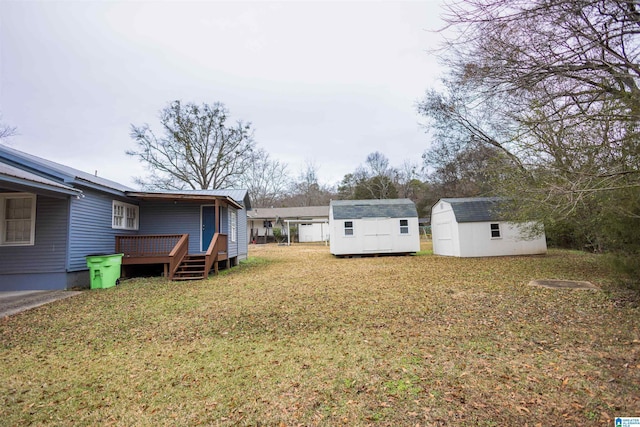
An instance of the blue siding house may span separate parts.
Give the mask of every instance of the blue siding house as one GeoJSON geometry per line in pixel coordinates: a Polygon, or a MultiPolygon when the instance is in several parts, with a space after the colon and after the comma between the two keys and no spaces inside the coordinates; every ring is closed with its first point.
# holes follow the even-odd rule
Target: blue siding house
{"type": "Polygon", "coordinates": [[[136,266],[156,264],[161,267],[167,277],[175,280],[201,278],[220,267],[231,267],[247,257],[248,250],[246,213],[250,205],[247,190],[154,191],[145,192],[4,146],[0,144],[0,291],[69,289],[89,286],[89,276],[85,256],[98,253],[123,253],[123,272],[133,272],[136,266]]]}

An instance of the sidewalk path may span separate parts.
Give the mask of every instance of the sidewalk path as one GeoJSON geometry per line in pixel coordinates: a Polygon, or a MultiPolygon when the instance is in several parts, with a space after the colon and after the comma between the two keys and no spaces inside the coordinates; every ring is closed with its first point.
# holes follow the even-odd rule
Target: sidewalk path
{"type": "Polygon", "coordinates": [[[54,291],[4,291],[0,292],[0,318],[8,316],[55,301],[77,295],[83,292],[78,291],[71,291],[58,290],[54,291]]]}

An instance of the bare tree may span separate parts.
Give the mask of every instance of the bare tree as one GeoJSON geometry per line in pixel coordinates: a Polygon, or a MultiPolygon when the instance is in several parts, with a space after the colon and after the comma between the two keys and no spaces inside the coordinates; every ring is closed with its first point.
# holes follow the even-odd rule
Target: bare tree
{"type": "Polygon", "coordinates": [[[587,240],[598,241],[599,247],[621,248],[629,243],[631,234],[619,231],[627,227],[640,228],[640,14],[637,2],[624,0],[468,0],[447,5],[446,16],[448,37],[441,57],[449,68],[444,93],[430,91],[419,106],[419,111],[430,119],[438,144],[449,147],[452,152],[480,145],[494,148],[508,162],[492,169],[494,191],[517,200],[508,212],[525,216],[534,214],[549,223],[579,224],[577,228],[591,233],[587,240]]]}
{"type": "Polygon", "coordinates": [[[320,183],[318,173],[319,169],[315,162],[309,160],[305,162],[305,167],[300,172],[297,180],[292,183],[288,197],[283,200],[281,204],[285,206],[317,206],[328,205],[330,201],[335,195],[334,190],[327,186],[320,183]]]}
{"type": "Polygon", "coordinates": [[[131,125],[131,137],[136,141],[138,150],[126,151],[128,155],[135,156],[146,165],[151,174],[145,178],[137,178],[136,182],[144,188],[173,189],[206,189],[229,188],[234,186],[251,165],[255,145],[251,124],[238,121],[232,124],[228,123],[228,111],[222,103],[196,105],[192,103],[183,104],[179,101],[173,101],[160,111],[160,121],[162,126],[163,136],[158,138],[148,125],[138,126],[131,125]]]}
{"type": "Polygon", "coordinates": [[[257,207],[268,207],[277,205],[278,201],[285,197],[291,184],[291,180],[287,171],[287,164],[279,161],[271,159],[269,153],[262,149],[256,149],[253,154],[252,162],[240,179],[239,183],[242,187],[247,189],[251,198],[252,206],[257,207]]]}
{"type": "Polygon", "coordinates": [[[397,170],[396,179],[396,186],[398,190],[398,196],[404,198],[412,198],[418,196],[414,194],[416,181],[421,183],[421,169],[420,165],[409,160],[405,160],[397,170]]]}
{"type": "Polygon", "coordinates": [[[549,90],[549,99],[567,98],[584,111],[589,111],[591,102],[608,98],[617,99],[628,107],[628,114],[637,118],[640,99],[637,80],[640,75],[638,60],[639,48],[637,38],[640,31],[640,13],[636,2],[624,0],[537,0],[531,1],[476,0],[448,4],[445,19],[458,37],[449,39],[448,63],[460,77],[477,80],[484,89],[494,91],[527,91],[542,84],[549,90]]]}
{"type": "Polygon", "coordinates": [[[469,197],[495,195],[496,187],[494,180],[494,175],[509,170],[511,164],[499,149],[482,143],[466,141],[458,145],[449,144],[441,142],[434,145],[423,156],[424,163],[429,171],[426,181],[431,185],[433,202],[442,197],[469,197]]]}
{"type": "MultiPolygon", "coordinates": [[[[619,160],[603,166],[602,175],[640,173],[637,159],[624,158],[626,152],[638,152],[640,113],[640,13],[636,2],[621,0],[537,0],[533,1],[469,0],[463,3],[450,4],[445,18],[456,36],[447,42],[446,64],[450,67],[452,84],[472,95],[465,105],[448,110],[459,124],[464,124],[478,136],[491,134],[491,128],[482,126],[473,128],[478,122],[470,111],[482,111],[510,132],[509,140],[516,142],[510,146],[499,138],[486,138],[486,142],[501,148],[523,162],[541,157],[535,152],[548,150],[556,142],[544,138],[536,131],[539,126],[548,124],[568,130],[607,124],[606,139],[615,145],[608,152],[619,160]]],[[[564,140],[563,146],[572,149],[585,147],[573,147],[574,141],[564,140]]]]}
{"type": "Polygon", "coordinates": [[[16,127],[12,127],[3,123],[2,120],[2,116],[0,113],[0,140],[2,140],[10,137],[16,135],[17,131],[16,127]]]}
{"type": "Polygon", "coordinates": [[[345,199],[382,199],[397,198],[399,195],[399,190],[402,185],[408,184],[411,179],[415,178],[414,173],[416,169],[412,172],[406,171],[402,171],[390,166],[389,159],[383,154],[379,152],[374,152],[367,155],[364,165],[360,165],[353,173],[346,174],[338,187],[338,193],[340,198],[345,199]],[[407,176],[402,174],[406,172],[407,176]]]}
{"type": "Polygon", "coordinates": [[[368,171],[371,176],[386,176],[391,177],[394,173],[393,169],[389,165],[389,159],[383,154],[377,151],[368,155],[365,162],[366,167],[368,171]]]}
{"type": "Polygon", "coordinates": [[[338,185],[337,189],[339,198],[345,200],[350,200],[355,199],[355,190],[357,183],[358,179],[354,173],[349,173],[344,176],[342,180],[338,185]]]}
{"type": "Polygon", "coordinates": [[[365,162],[364,171],[360,173],[361,179],[357,182],[355,193],[356,198],[361,199],[381,199],[398,198],[398,193],[396,186],[397,170],[389,166],[389,159],[383,154],[376,151],[368,155],[365,162]]]}
{"type": "Polygon", "coordinates": [[[394,181],[386,175],[376,175],[361,181],[356,185],[355,192],[355,199],[391,199],[399,197],[394,181]]]}

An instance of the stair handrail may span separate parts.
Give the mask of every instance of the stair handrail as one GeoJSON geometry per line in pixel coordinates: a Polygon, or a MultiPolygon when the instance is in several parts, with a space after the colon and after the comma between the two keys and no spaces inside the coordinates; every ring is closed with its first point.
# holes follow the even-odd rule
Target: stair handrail
{"type": "Polygon", "coordinates": [[[207,250],[205,257],[205,277],[207,276],[212,267],[214,267],[217,274],[218,269],[217,266],[218,256],[221,249],[227,250],[227,243],[226,234],[221,234],[216,232],[213,237],[207,250]]]}
{"type": "Polygon", "coordinates": [[[213,237],[207,250],[205,257],[205,263],[204,274],[205,278],[208,276],[209,272],[214,265],[214,263],[217,267],[218,249],[217,250],[218,243],[219,233],[215,232],[213,237]]]}
{"type": "Polygon", "coordinates": [[[189,234],[183,234],[179,240],[176,244],[171,251],[169,255],[170,260],[169,271],[169,280],[173,280],[174,276],[180,265],[188,253],[188,246],[189,248],[188,240],[189,234]]]}

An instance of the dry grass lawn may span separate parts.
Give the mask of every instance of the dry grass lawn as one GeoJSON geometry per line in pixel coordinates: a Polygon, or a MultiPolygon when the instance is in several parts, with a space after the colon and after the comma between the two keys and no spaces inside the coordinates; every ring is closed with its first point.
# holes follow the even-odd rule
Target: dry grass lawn
{"type": "Polygon", "coordinates": [[[469,259],[443,258],[422,253],[418,256],[338,259],[330,255],[327,246],[299,245],[289,247],[267,245],[250,247],[250,260],[239,267],[204,281],[173,283],[157,278],[128,280],[118,287],[90,292],[0,320],[0,425],[167,425],[440,426],[451,425],[498,426],[613,425],[614,416],[640,416],[640,311],[637,294],[615,286],[595,255],[551,250],[547,256],[469,259]],[[557,290],[526,286],[533,279],[587,280],[601,287],[603,291],[557,290]]]}

